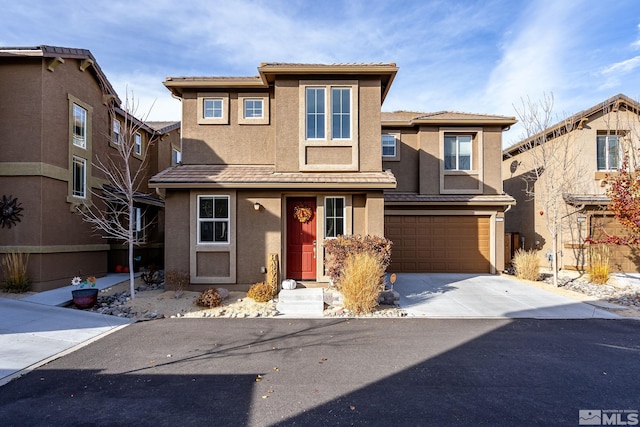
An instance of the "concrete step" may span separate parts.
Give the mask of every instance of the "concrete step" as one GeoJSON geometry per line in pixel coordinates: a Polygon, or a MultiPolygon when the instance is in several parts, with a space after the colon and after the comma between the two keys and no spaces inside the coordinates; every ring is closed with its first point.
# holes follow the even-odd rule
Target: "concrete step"
{"type": "Polygon", "coordinates": [[[323,316],[324,307],[323,294],[323,289],[319,288],[299,288],[291,290],[281,290],[278,296],[278,302],[275,308],[283,315],[316,316],[323,316]]]}

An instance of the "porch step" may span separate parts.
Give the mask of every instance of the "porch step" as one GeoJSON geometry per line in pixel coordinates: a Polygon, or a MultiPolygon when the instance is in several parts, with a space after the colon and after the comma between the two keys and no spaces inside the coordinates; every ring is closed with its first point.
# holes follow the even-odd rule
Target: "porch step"
{"type": "Polygon", "coordinates": [[[324,307],[323,292],[323,288],[298,288],[290,290],[281,290],[278,297],[278,301],[276,308],[282,315],[317,316],[323,316],[324,307]]]}

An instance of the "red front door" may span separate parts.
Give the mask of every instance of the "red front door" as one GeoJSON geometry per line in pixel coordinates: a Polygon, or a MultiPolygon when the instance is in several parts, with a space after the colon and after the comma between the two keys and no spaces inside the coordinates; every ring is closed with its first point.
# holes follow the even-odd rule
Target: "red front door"
{"type": "Polygon", "coordinates": [[[312,197],[287,198],[286,220],[287,228],[287,253],[286,257],[287,261],[287,278],[301,280],[316,280],[316,200],[312,197]],[[296,209],[310,209],[312,214],[310,219],[303,221],[300,220],[301,215],[296,215],[296,209]]]}

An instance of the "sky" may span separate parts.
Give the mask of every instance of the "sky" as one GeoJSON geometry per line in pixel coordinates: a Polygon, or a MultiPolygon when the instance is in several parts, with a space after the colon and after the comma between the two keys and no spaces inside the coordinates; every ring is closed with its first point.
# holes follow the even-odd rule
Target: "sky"
{"type": "MultiPolygon", "coordinates": [[[[255,76],[261,62],[332,63],[395,62],[400,69],[383,105],[383,111],[405,110],[431,112],[446,110],[517,117],[526,98],[535,103],[552,93],[557,120],[593,106],[618,93],[640,100],[640,3],[636,0],[597,1],[583,0],[231,0],[20,0],[0,0],[0,46],[31,46],[46,45],[89,49],[121,98],[132,97],[137,107],[136,116],[150,120],[181,120],[181,105],[161,83],[169,76],[255,76]]],[[[512,145],[525,135],[518,124],[504,134],[503,146],[512,145]]]]}

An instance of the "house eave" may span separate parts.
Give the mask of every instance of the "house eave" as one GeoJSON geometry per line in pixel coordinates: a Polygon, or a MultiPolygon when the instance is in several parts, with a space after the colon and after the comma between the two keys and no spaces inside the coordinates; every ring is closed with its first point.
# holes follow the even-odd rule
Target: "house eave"
{"type": "Polygon", "coordinates": [[[396,183],[381,184],[357,183],[308,183],[304,182],[296,183],[219,183],[212,182],[176,183],[157,183],[149,182],[149,188],[166,189],[210,189],[214,188],[227,189],[322,189],[331,190],[338,189],[343,190],[358,189],[377,190],[396,189],[396,183]]]}

